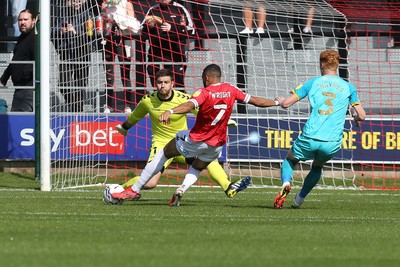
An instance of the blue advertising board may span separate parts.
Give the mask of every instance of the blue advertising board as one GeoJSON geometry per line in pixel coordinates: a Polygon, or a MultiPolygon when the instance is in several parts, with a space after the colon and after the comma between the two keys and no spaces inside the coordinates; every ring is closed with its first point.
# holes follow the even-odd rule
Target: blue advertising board
{"type": "MultiPolygon", "coordinates": [[[[50,130],[52,159],[58,159],[62,160],[83,158],[90,154],[95,156],[100,160],[122,160],[143,161],[147,160],[151,143],[151,120],[147,117],[140,121],[136,126],[131,128],[128,136],[124,137],[115,130],[115,125],[121,123],[126,119],[125,115],[104,117],[100,118],[94,115],[88,116],[61,116],[53,117],[51,123],[52,130],[50,130]]],[[[250,117],[246,118],[234,118],[239,123],[238,127],[229,128],[229,141],[220,160],[225,161],[227,156],[232,161],[282,161],[307,119],[294,118],[290,119],[250,117]]],[[[350,122],[346,121],[341,151],[334,160],[347,162],[351,160],[367,162],[400,162],[400,120],[369,120],[362,123],[360,127],[350,127],[350,122]]],[[[22,159],[33,160],[35,156],[35,136],[34,115],[0,114],[0,159],[22,159]]],[[[194,117],[188,117],[189,128],[194,124],[194,117]]]]}
{"type": "MultiPolygon", "coordinates": [[[[245,160],[256,161],[280,161],[285,158],[286,154],[306,122],[307,118],[291,118],[287,119],[277,118],[242,118],[236,119],[241,127],[229,129],[229,140],[227,152],[230,161],[241,161],[245,160]],[[256,132],[259,136],[258,142],[253,144],[248,140],[244,142],[239,139],[246,140],[251,132],[256,132]]],[[[361,123],[359,127],[353,126],[352,128],[350,121],[346,120],[345,125],[345,129],[342,140],[342,148],[333,159],[333,161],[342,161],[383,162],[400,162],[400,120],[393,120],[371,119],[361,123]]]]}
{"type": "MultiPolygon", "coordinates": [[[[126,120],[126,116],[121,114],[119,117],[113,115],[100,117],[93,115],[84,116],[80,115],[76,116],[59,116],[51,118],[51,128],[50,132],[51,146],[51,158],[61,160],[85,158],[88,155],[95,155],[98,160],[120,160],[147,161],[151,144],[151,120],[147,117],[136,124],[136,126],[131,128],[128,135],[124,137],[115,130],[115,125],[122,123],[126,120]]],[[[25,115],[15,114],[0,114],[0,123],[2,131],[0,133],[0,159],[22,159],[33,160],[35,157],[35,118],[33,114],[25,115]]],[[[188,118],[188,126],[192,126],[194,122],[194,118],[188,118]]]]}

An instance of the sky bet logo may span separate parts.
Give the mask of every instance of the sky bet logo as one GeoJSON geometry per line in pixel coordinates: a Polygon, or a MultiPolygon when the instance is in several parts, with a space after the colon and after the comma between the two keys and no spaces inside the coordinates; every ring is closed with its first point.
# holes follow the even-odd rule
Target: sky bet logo
{"type": "Polygon", "coordinates": [[[71,132],[70,145],[71,145],[70,152],[72,154],[116,154],[124,154],[124,136],[116,131],[114,127],[120,123],[118,122],[73,122],[70,126],[70,134],[71,132]]]}
{"type": "Polygon", "coordinates": [[[119,124],[119,122],[75,122],[70,124],[70,135],[71,133],[70,142],[70,154],[124,154],[124,137],[115,130],[115,126],[119,124]]]}
{"type": "MultiPolygon", "coordinates": [[[[118,133],[118,132],[115,128],[120,122],[74,122],[69,125],[69,137],[68,136],[68,132],[66,128],[62,128],[55,132],[50,128],[50,136],[52,144],[51,147],[51,152],[56,152],[60,149],[65,149],[67,145],[71,154],[124,154],[124,136],[118,133]]],[[[33,146],[35,142],[34,129],[32,128],[23,128],[20,133],[22,140],[20,144],[25,147],[33,146]]]]}

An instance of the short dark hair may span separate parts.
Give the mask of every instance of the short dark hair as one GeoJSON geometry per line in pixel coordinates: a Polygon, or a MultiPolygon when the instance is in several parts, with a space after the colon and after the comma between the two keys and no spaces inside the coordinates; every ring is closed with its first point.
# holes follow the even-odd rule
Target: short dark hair
{"type": "Polygon", "coordinates": [[[172,82],[174,80],[174,76],[171,70],[169,69],[159,69],[161,70],[157,71],[156,76],[156,81],[157,81],[159,77],[162,77],[169,76],[171,79],[172,82]]]}
{"type": "Polygon", "coordinates": [[[31,14],[33,20],[34,19],[36,18],[36,12],[30,9],[25,9],[21,11],[20,12],[19,14],[23,13],[27,13],[31,14]]]}
{"type": "Polygon", "coordinates": [[[209,76],[213,76],[219,78],[221,78],[222,74],[221,68],[217,65],[215,64],[211,64],[207,66],[206,66],[203,71],[202,77],[209,76]]]}

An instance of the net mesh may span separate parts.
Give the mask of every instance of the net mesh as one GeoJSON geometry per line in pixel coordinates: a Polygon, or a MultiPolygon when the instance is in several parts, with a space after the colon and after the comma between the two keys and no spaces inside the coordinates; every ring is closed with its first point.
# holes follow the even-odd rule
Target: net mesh
{"type": "MultiPolygon", "coordinates": [[[[214,1],[178,1],[189,13],[179,13],[176,23],[188,29],[177,36],[156,34],[144,24],[140,31],[134,29],[135,19],[126,19],[127,29],[115,22],[115,13],[110,14],[111,2],[105,8],[93,1],[80,1],[82,8],[67,7],[67,1],[52,1],[53,18],[52,85],[52,125],[54,137],[60,137],[60,144],[53,149],[52,183],[54,188],[73,187],[98,183],[123,182],[140,173],[147,159],[151,143],[151,122],[147,117],[130,130],[126,139],[116,132],[113,126],[126,120],[126,112],[135,108],[143,95],[153,91],[154,72],[159,67],[173,69],[177,83],[176,90],[183,90],[190,94],[202,86],[201,75],[203,68],[212,62],[220,65],[223,71],[223,80],[234,84],[251,95],[272,99],[278,96],[287,96],[290,90],[306,80],[319,74],[319,53],[326,49],[338,50],[341,57],[339,75],[350,81],[358,88],[359,96],[370,118],[357,127],[347,120],[343,141],[343,147],[333,160],[326,164],[320,184],[324,186],[343,187],[361,186],[367,188],[398,189],[398,165],[396,152],[399,148],[399,123],[396,118],[399,111],[400,97],[397,91],[400,53],[396,51],[399,22],[399,6],[396,2],[370,1],[360,6],[357,1],[214,1]],[[245,28],[244,10],[250,10],[252,33],[241,33],[245,28]],[[76,22],[76,34],[64,36],[62,26],[76,22]],[[257,29],[261,20],[263,31],[257,29]],[[80,18],[76,12],[87,14],[80,18]],[[104,19],[99,22],[99,14],[104,19]]],[[[287,110],[273,108],[263,109],[237,104],[231,117],[238,122],[238,127],[229,129],[229,140],[222,161],[232,180],[248,175],[253,176],[253,184],[259,186],[280,186],[280,163],[302,128],[310,112],[307,101],[302,101],[287,110]]],[[[186,166],[172,164],[160,183],[167,184],[179,184],[186,166]]],[[[141,23],[156,1],[132,1],[134,16],[141,23]]],[[[296,169],[293,185],[301,185],[311,163],[305,162],[296,169]]],[[[213,185],[205,170],[198,185],[213,185]]]]}

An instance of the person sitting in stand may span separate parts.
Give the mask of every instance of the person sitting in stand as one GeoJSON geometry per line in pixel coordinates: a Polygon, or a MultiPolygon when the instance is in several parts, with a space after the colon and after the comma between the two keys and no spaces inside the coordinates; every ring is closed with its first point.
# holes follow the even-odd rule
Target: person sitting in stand
{"type": "MultiPolygon", "coordinates": [[[[265,28],[266,15],[266,11],[263,5],[264,5],[264,1],[257,1],[256,13],[257,23],[257,28],[255,33],[260,34],[261,34],[265,33],[264,26],[265,28]]],[[[242,34],[252,34],[253,32],[253,11],[249,1],[248,3],[247,1],[245,8],[244,6],[243,12],[245,23],[245,29],[240,32],[242,34]]]]}

